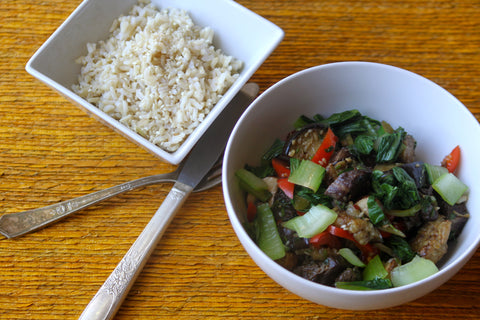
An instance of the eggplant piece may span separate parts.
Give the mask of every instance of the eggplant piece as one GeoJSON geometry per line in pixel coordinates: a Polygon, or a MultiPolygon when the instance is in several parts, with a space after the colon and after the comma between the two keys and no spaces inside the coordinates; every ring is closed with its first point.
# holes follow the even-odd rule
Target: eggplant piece
{"type": "Polygon", "coordinates": [[[353,156],[348,147],[343,147],[337,151],[333,153],[330,159],[330,163],[335,164],[336,164],[341,161],[345,161],[350,158],[350,160],[353,156]]]}
{"type": "Polygon", "coordinates": [[[314,123],[305,126],[298,130],[293,131],[288,134],[283,153],[287,156],[295,158],[308,160],[312,158],[320,146],[322,142],[327,129],[326,125],[318,123],[314,123]]]}
{"type": "Polygon", "coordinates": [[[279,187],[275,193],[272,204],[271,208],[274,215],[276,221],[287,221],[297,216],[297,212],[292,203],[292,200],[286,196],[286,195],[279,187]]]}
{"type": "Polygon", "coordinates": [[[313,261],[309,261],[305,264],[297,267],[294,269],[294,273],[304,278],[324,285],[333,286],[336,280],[343,271],[347,268],[348,264],[344,259],[344,258],[338,255],[333,255],[328,257],[322,262],[318,263],[313,261]]]}
{"type": "Polygon", "coordinates": [[[353,156],[350,151],[348,147],[343,147],[332,154],[332,156],[326,168],[325,180],[327,184],[331,184],[341,173],[346,171],[353,167],[356,163],[353,156]]]}
{"type": "Polygon", "coordinates": [[[362,273],[360,269],[357,267],[353,267],[355,268],[348,268],[343,271],[335,280],[335,282],[344,282],[361,281],[363,277],[362,278],[362,273]]]}
{"type": "Polygon", "coordinates": [[[413,179],[415,182],[417,189],[420,189],[425,187],[428,181],[426,172],[424,164],[424,162],[418,161],[414,162],[411,162],[403,164],[400,167],[406,171],[413,179]]]}
{"type": "Polygon", "coordinates": [[[281,239],[284,244],[290,251],[294,251],[308,248],[309,246],[309,239],[299,237],[296,232],[290,229],[283,227],[282,224],[279,224],[278,227],[279,234],[281,239]]]}
{"type": "Polygon", "coordinates": [[[451,240],[456,238],[461,232],[464,226],[469,218],[469,212],[466,206],[466,202],[459,203],[452,206],[445,202],[446,201],[440,200],[439,205],[440,209],[439,210],[440,214],[446,217],[452,223],[451,228],[449,239],[451,240]]]}
{"type": "Polygon", "coordinates": [[[357,169],[353,169],[353,170],[345,172],[339,175],[327,188],[325,192],[325,195],[329,196],[336,200],[343,202],[348,202],[349,200],[356,201],[365,195],[370,191],[371,187],[371,173],[369,170],[357,169]]]}

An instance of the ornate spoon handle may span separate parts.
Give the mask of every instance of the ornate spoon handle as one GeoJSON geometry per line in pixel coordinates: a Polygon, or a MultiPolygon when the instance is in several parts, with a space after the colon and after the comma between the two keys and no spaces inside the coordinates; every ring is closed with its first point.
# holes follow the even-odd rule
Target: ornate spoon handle
{"type": "Polygon", "coordinates": [[[17,213],[7,214],[0,217],[0,233],[9,238],[17,237],[26,233],[31,232],[46,226],[77,211],[122,193],[141,187],[162,182],[175,182],[178,175],[178,171],[174,171],[169,173],[150,176],[128,182],[109,188],[89,194],[83,196],[44,207],[17,213]]]}

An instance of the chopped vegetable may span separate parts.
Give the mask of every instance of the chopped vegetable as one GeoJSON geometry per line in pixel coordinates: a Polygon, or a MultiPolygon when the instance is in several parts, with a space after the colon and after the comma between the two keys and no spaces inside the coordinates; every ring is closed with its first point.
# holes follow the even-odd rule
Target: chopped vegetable
{"type": "Polygon", "coordinates": [[[359,135],[354,141],[354,146],[355,150],[361,154],[366,155],[370,154],[373,150],[375,145],[376,138],[371,136],[365,135],[359,135]]]}
{"type": "Polygon", "coordinates": [[[457,145],[451,152],[451,153],[446,156],[441,163],[443,167],[445,167],[450,173],[454,173],[456,170],[460,160],[460,147],[457,145]]]}
{"type": "Polygon", "coordinates": [[[438,272],[438,269],[435,264],[431,261],[427,259],[423,258],[419,256],[415,256],[410,262],[399,266],[393,269],[390,276],[392,282],[395,287],[406,285],[426,278],[438,272]]]}
{"type": "Polygon", "coordinates": [[[285,163],[280,160],[276,158],[275,158],[271,160],[272,164],[273,167],[276,173],[279,178],[288,178],[290,174],[290,170],[285,164],[285,163]]]}
{"type": "Polygon", "coordinates": [[[254,196],[261,201],[264,202],[268,201],[272,195],[268,189],[268,185],[261,179],[251,172],[247,170],[242,168],[237,170],[235,174],[238,179],[240,183],[241,188],[254,196]]]}
{"type": "Polygon", "coordinates": [[[392,287],[392,283],[389,279],[385,279],[377,278],[376,279],[365,281],[338,282],[335,283],[335,287],[342,289],[357,290],[374,290],[387,289],[392,287]]]}
{"type": "Polygon", "coordinates": [[[312,161],[319,164],[323,167],[325,167],[330,159],[335,149],[336,144],[338,140],[338,139],[330,128],[328,128],[327,132],[324,137],[322,143],[315,154],[311,160],[312,161]]]}
{"type": "Polygon", "coordinates": [[[262,158],[262,162],[269,162],[273,159],[276,158],[282,154],[284,146],[284,142],[279,139],[276,139],[267,151],[263,154],[262,158]]]}
{"type": "Polygon", "coordinates": [[[438,193],[449,205],[453,205],[457,203],[457,202],[468,189],[469,188],[452,173],[447,173],[440,177],[434,182],[432,186],[434,190],[438,192],[438,193]]]}
{"type": "Polygon", "coordinates": [[[350,248],[342,248],[337,252],[351,264],[358,267],[366,267],[366,266],[355,254],[350,248]]]}
{"type": "Polygon", "coordinates": [[[257,207],[257,215],[255,221],[258,230],[257,243],[261,250],[271,258],[271,259],[276,260],[281,258],[285,256],[285,248],[279,234],[275,220],[272,212],[267,204],[263,203],[257,207]]]}
{"type": "Polygon", "coordinates": [[[415,216],[416,213],[422,209],[423,205],[422,203],[419,203],[414,206],[408,209],[402,210],[388,210],[386,213],[391,216],[402,217],[408,217],[415,216]]]}
{"type": "Polygon", "coordinates": [[[405,135],[403,128],[400,128],[391,134],[386,134],[380,137],[378,144],[378,149],[376,159],[377,163],[391,162],[395,161],[401,149],[403,139],[405,135]]]}
{"type": "Polygon", "coordinates": [[[257,208],[254,202],[248,202],[247,207],[247,220],[250,222],[254,221],[257,212],[257,208]]]}
{"type": "Polygon", "coordinates": [[[278,187],[291,199],[294,197],[294,191],[295,185],[287,180],[289,179],[287,178],[282,178],[277,180],[278,187]]]}
{"type": "Polygon", "coordinates": [[[376,169],[372,174],[372,186],[375,192],[376,197],[382,202],[384,207],[388,210],[397,209],[408,209],[417,204],[420,199],[416,185],[412,178],[405,172],[405,170],[399,167],[393,167],[391,172],[383,172],[376,169]]]}
{"type": "Polygon", "coordinates": [[[383,279],[387,277],[388,273],[385,268],[381,260],[379,255],[377,255],[372,259],[371,259],[363,271],[363,280],[367,281],[376,279],[378,278],[383,279]]]}
{"type": "Polygon", "coordinates": [[[376,249],[368,243],[364,245],[360,244],[355,238],[352,233],[341,228],[336,226],[330,225],[327,229],[332,235],[352,241],[361,251],[364,256],[368,257],[376,252],[376,249]]]}
{"type": "Polygon", "coordinates": [[[425,163],[424,165],[427,173],[428,179],[430,184],[432,184],[441,176],[447,173],[448,173],[448,169],[444,167],[435,165],[430,165],[432,164],[425,163]]]}
{"type": "Polygon", "coordinates": [[[306,187],[316,192],[320,186],[325,173],[325,168],[311,161],[307,160],[302,160],[297,168],[292,170],[288,180],[292,183],[306,187]]]}
{"type": "Polygon", "coordinates": [[[310,208],[308,212],[302,216],[296,217],[288,221],[283,223],[283,226],[289,229],[293,230],[297,232],[298,236],[305,238],[310,238],[322,232],[336,220],[337,216],[336,212],[324,206],[320,205],[317,205],[310,208]]]}
{"type": "Polygon", "coordinates": [[[407,241],[403,238],[398,236],[392,236],[387,239],[385,244],[390,248],[395,256],[396,257],[403,263],[405,263],[409,262],[414,258],[416,254],[415,253],[411,248],[407,241]]]}
{"type": "Polygon", "coordinates": [[[327,231],[324,231],[310,238],[309,243],[314,246],[314,247],[319,248],[323,246],[326,246],[330,248],[341,248],[341,243],[339,239],[327,231]]]}
{"type": "Polygon", "coordinates": [[[374,224],[378,224],[379,223],[385,219],[385,216],[382,209],[373,196],[369,196],[367,201],[368,209],[368,213],[370,221],[374,224]]]}

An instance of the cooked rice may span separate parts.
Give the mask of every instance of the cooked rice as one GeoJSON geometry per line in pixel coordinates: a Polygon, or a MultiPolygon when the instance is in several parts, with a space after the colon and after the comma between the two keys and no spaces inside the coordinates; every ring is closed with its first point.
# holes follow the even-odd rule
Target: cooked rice
{"type": "Polygon", "coordinates": [[[171,152],[176,151],[182,143],[203,120],[237,78],[242,67],[242,62],[215,49],[212,43],[214,32],[210,27],[203,28],[196,26],[185,11],[177,9],[166,9],[158,10],[150,1],[140,0],[126,16],[122,16],[115,20],[110,30],[111,34],[108,40],[87,44],[87,55],[79,58],[78,63],[82,64],[81,73],[77,84],[72,87],[76,93],[111,116],[165,150],[171,152]]]}

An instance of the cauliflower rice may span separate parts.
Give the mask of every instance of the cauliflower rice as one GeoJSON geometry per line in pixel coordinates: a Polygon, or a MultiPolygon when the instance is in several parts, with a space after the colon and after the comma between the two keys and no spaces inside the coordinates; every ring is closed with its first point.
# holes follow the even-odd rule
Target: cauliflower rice
{"type": "Polygon", "coordinates": [[[242,67],[242,62],[215,49],[212,43],[214,32],[210,27],[203,28],[196,26],[185,11],[177,9],[166,9],[158,10],[149,1],[141,0],[128,14],[115,20],[110,30],[111,34],[108,40],[87,44],[87,54],[76,61],[82,65],[78,83],[72,87],[76,93],[112,117],[166,151],[174,152],[202,121],[237,78],[242,67]]]}

